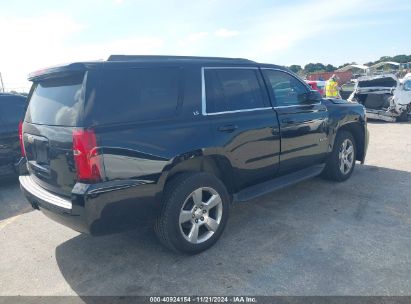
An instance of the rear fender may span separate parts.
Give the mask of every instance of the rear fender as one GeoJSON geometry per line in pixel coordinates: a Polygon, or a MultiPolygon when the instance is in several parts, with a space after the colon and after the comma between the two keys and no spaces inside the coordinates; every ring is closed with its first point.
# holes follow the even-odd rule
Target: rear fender
{"type": "Polygon", "coordinates": [[[214,175],[222,181],[230,193],[235,192],[235,186],[233,180],[232,172],[233,172],[231,163],[226,157],[213,154],[209,155],[205,155],[204,151],[200,150],[197,150],[188,152],[178,156],[173,159],[170,164],[165,167],[158,182],[159,188],[163,189],[166,183],[176,175],[183,172],[208,172],[214,175]]]}

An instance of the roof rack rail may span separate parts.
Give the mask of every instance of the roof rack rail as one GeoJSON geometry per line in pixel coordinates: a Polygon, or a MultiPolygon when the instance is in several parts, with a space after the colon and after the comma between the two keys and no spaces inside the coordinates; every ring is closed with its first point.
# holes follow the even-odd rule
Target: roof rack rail
{"type": "Polygon", "coordinates": [[[241,62],[254,63],[254,61],[242,58],[235,58],[213,57],[190,56],[179,56],[157,55],[110,55],[107,61],[143,61],[154,60],[152,61],[159,60],[198,60],[221,61],[234,61],[241,62]]]}

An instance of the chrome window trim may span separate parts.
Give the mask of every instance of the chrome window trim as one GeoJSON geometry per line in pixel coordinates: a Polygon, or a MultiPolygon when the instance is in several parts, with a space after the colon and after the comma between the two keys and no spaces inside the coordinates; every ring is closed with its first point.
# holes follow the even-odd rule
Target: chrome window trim
{"type": "MultiPolygon", "coordinates": [[[[311,90],[309,86],[304,82],[303,82],[294,75],[288,71],[276,68],[274,68],[262,67],[261,70],[272,70],[282,72],[288,74],[296,79],[306,87],[309,91],[311,90]]],[[[323,103],[319,102],[318,103],[308,104],[307,105],[301,104],[292,105],[282,106],[274,106],[273,108],[275,109],[288,108],[305,106],[320,105],[323,103]]]]}
{"type": "Polygon", "coordinates": [[[280,106],[276,106],[272,108],[276,109],[287,108],[299,107],[310,106],[321,105],[322,103],[320,102],[318,103],[309,104],[303,105],[305,104],[294,105],[280,106]]]}
{"type": "Polygon", "coordinates": [[[206,99],[205,82],[205,72],[204,74],[205,67],[202,67],[201,69],[202,87],[202,115],[205,116],[207,115],[206,108],[206,99]]]}
{"type": "Polygon", "coordinates": [[[264,107],[260,108],[244,109],[239,110],[227,111],[218,112],[210,113],[205,114],[210,116],[215,115],[229,114],[233,113],[248,112],[254,111],[269,110],[273,110],[273,108],[271,107],[264,107]]]}
{"type": "Polygon", "coordinates": [[[227,111],[208,113],[207,114],[206,107],[206,99],[205,78],[205,70],[214,69],[244,69],[259,70],[259,67],[227,67],[221,66],[223,67],[202,67],[201,70],[201,76],[202,84],[201,88],[202,94],[202,115],[205,116],[221,115],[235,113],[258,111],[270,109],[274,109],[271,107],[254,108],[250,109],[246,109],[227,111]]]}
{"type": "Polygon", "coordinates": [[[257,70],[260,68],[258,67],[253,67],[243,66],[245,67],[239,66],[232,66],[226,67],[222,66],[218,67],[218,66],[216,67],[203,67],[203,69],[253,69],[257,70]]]}
{"type": "Polygon", "coordinates": [[[31,179],[30,175],[19,176],[20,185],[28,192],[34,196],[48,203],[49,204],[57,206],[68,210],[72,210],[72,204],[70,200],[65,199],[50,192],[41,187],[31,179]]]}

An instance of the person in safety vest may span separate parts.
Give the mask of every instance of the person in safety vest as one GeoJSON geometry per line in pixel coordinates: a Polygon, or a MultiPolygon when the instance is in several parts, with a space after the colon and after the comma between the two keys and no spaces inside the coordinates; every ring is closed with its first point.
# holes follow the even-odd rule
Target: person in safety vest
{"type": "Polygon", "coordinates": [[[341,99],[340,92],[339,94],[339,89],[337,80],[337,76],[335,74],[331,76],[331,78],[327,81],[326,86],[326,97],[329,98],[337,98],[341,99]]]}

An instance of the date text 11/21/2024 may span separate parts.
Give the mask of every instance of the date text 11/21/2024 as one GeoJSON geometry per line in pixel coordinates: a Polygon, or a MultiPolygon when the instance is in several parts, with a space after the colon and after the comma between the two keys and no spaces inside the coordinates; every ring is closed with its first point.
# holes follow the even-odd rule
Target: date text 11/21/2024
{"type": "Polygon", "coordinates": [[[176,296],[170,297],[164,296],[166,297],[150,297],[149,302],[152,303],[257,303],[256,297],[242,296],[234,296],[230,297],[222,296],[192,296],[194,297],[186,296],[180,296],[182,297],[176,296]]]}

